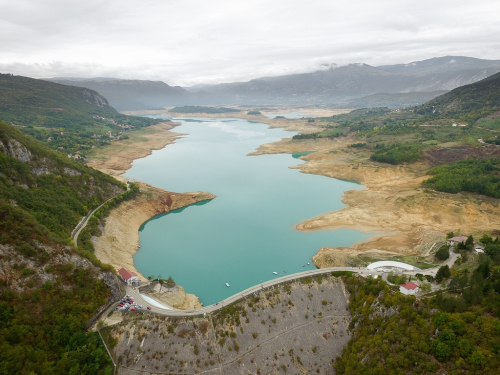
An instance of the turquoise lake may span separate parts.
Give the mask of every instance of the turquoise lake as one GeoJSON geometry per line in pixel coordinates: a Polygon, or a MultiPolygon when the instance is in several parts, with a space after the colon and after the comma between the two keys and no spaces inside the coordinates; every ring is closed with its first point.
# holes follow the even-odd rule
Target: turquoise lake
{"type": "Polygon", "coordinates": [[[304,163],[288,154],[247,156],[262,144],[288,138],[296,134],[279,129],[270,129],[264,124],[235,119],[198,118],[194,119],[175,119],[183,124],[173,130],[187,135],[145,158],[134,161],[133,166],[126,174],[126,178],[139,180],[166,190],[177,192],[207,191],[217,196],[214,200],[197,204],[153,218],[144,224],[140,231],[140,248],[134,257],[135,266],[145,276],[161,274],[164,279],[170,276],[189,293],[195,293],[205,305],[212,304],[240,291],[270,279],[315,268],[310,258],[323,246],[348,246],[368,238],[372,234],[351,230],[325,230],[313,232],[299,232],[293,227],[304,220],[345,207],[340,201],[344,190],[364,189],[361,185],[326,177],[301,173],[288,167],[304,163]]]}

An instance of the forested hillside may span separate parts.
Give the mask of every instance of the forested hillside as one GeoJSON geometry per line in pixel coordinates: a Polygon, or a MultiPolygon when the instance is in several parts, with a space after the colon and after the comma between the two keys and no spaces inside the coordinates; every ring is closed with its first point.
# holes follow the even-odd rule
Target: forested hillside
{"type": "Polygon", "coordinates": [[[459,87],[424,104],[415,109],[416,113],[431,115],[434,117],[456,117],[464,121],[474,121],[491,113],[500,109],[500,72],[487,78],[472,84],[459,87]]]}
{"type": "Polygon", "coordinates": [[[158,122],[153,119],[122,115],[109,105],[108,100],[93,90],[8,74],[0,74],[0,120],[16,126],[25,133],[33,136],[53,149],[57,149],[66,153],[82,153],[93,147],[108,143],[111,138],[121,138],[128,129],[146,126],[158,122]]]}
{"type": "Polygon", "coordinates": [[[118,290],[114,275],[99,264],[91,253],[77,252],[71,245],[70,233],[79,220],[90,210],[111,197],[126,191],[124,185],[104,174],[69,159],[64,155],[53,151],[4,122],[0,122],[0,337],[0,374],[112,374],[112,366],[98,335],[94,333],[86,334],[87,322],[118,290]]]}
{"type": "Polygon", "coordinates": [[[370,374],[375,375],[398,374],[497,374],[500,366],[500,321],[498,317],[500,312],[500,273],[498,269],[500,246],[497,241],[486,235],[480,239],[486,244],[486,254],[477,255],[470,251],[462,250],[462,257],[477,257],[476,266],[472,269],[452,269],[450,280],[444,280],[444,284],[449,281],[448,289],[416,300],[414,296],[405,296],[399,292],[397,286],[391,287],[382,280],[369,278],[365,280],[352,276],[345,279],[351,296],[349,308],[353,317],[351,324],[354,336],[335,365],[338,374],[370,374]]]}

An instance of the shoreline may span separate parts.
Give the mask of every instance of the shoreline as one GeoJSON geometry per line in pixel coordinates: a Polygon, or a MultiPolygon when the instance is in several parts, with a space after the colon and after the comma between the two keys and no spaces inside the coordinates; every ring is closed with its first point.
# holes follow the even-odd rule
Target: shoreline
{"type": "MultiPolygon", "coordinates": [[[[302,231],[327,230],[346,228],[375,233],[366,240],[358,242],[347,248],[321,248],[313,258],[317,267],[344,266],[351,259],[361,255],[394,256],[419,255],[438,242],[443,240],[447,232],[459,229],[473,234],[495,229],[500,226],[498,202],[477,199],[468,195],[431,192],[421,189],[421,183],[429,166],[423,163],[399,166],[387,165],[370,161],[368,156],[357,150],[348,149],[347,145],[355,142],[354,137],[340,137],[342,138],[292,141],[289,137],[276,142],[261,145],[249,155],[287,153],[313,151],[313,153],[299,158],[307,162],[291,168],[299,169],[301,173],[309,173],[344,180],[356,181],[365,186],[363,190],[346,190],[341,200],[345,207],[337,211],[325,213],[298,223],[295,228],[302,231]]],[[[262,122],[272,128],[277,127],[298,131],[318,131],[318,126],[303,119],[271,119],[264,116],[250,116],[243,112],[224,114],[190,114],[194,117],[232,117],[262,122]]],[[[174,128],[174,123],[167,123],[169,128],[163,128],[169,135],[165,137],[165,146],[173,142],[182,135],[169,131],[174,128]]],[[[117,173],[123,168],[112,166],[117,173]]],[[[142,152],[143,158],[152,152],[142,152]]],[[[128,151],[126,155],[130,160],[131,156],[128,151]]],[[[189,114],[180,114],[189,118],[189,114]]]]}
{"type": "MultiPolygon", "coordinates": [[[[139,186],[140,192],[138,196],[131,200],[123,202],[117,207],[113,208],[105,221],[105,225],[101,228],[101,236],[91,238],[94,245],[96,257],[103,262],[112,265],[117,271],[123,267],[135,273],[143,282],[148,279],[135,268],[133,257],[140,248],[139,237],[139,231],[142,225],[156,216],[202,201],[214,199],[215,195],[205,192],[174,193],[136,181],[139,186]]],[[[105,173],[124,182],[126,178],[122,176],[132,165],[133,161],[146,157],[156,150],[160,150],[184,135],[170,131],[179,123],[163,122],[152,126],[129,132],[130,138],[126,140],[114,142],[110,145],[95,151],[86,165],[105,173]]],[[[177,298],[179,302],[179,308],[188,309],[196,308],[202,306],[197,296],[185,293],[184,289],[180,288],[177,298]]]]}
{"type": "Polygon", "coordinates": [[[299,158],[307,162],[290,168],[299,169],[301,173],[315,174],[342,180],[355,181],[363,185],[365,190],[345,190],[341,199],[345,207],[339,210],[322,214],[296,224],[295,229],[305,232],[319,230],[352,229],[364,232],[377,232],[367,239],[356,243],[349,247],[322,247],[312,259],[318,268],[353,265],[363,261],[359,257],[367,257],[388,258],[396,256],[420,256],[424,254],[430,259],[429,250],[437,243],[444,241],[447,232],[460,230],[464,233],[475,235],[496,230],[500,225],[500,206],[498,200],[463,193],[451,194],[427,190],[422,187],[422,181],[427,178],[426,172],[431,167],[424,162],[395,166],[371,161],[367,152],[346,147],[350,144],[357,142],[353,135],[331,139],[302,140],[296,141],[286,139],[276,142],[262,145],[250,155],[314,151],[299,158]]]}
{"type": "Polygon", "coordinates": [[[112,176],[123,181],[126,179],[122,176],[131,168],[134,161],[151,155],[153,151],[160,150],[170,144],[173,144],[179,138],[185,136],[185,134],[172,132],[172,129],[181,124],[173,122],[162,122],[155,125],[127,132],[130,138],[125,140],[115,141],[107,146],[94,150],[89,156],[85,164],[104,173],[112,176]]]}

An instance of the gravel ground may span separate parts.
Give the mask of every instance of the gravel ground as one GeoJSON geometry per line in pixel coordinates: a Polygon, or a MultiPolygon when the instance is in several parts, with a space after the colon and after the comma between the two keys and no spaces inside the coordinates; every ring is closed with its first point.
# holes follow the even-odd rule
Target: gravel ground
{"type": "Polygon", "coordinates": [[[264,290],[222,310],[204,317],[182,318],[170,318],[144,313],[126,313],[122,322],[101,331],[109,345],[114,346],[113,351],[119,374],[276,374],[282,373],[293,374],[334,374],[332,364],[351,337],[347,329],[350,321],[347,299],[340,279],[329,276],[302,279],[264,290]]]}

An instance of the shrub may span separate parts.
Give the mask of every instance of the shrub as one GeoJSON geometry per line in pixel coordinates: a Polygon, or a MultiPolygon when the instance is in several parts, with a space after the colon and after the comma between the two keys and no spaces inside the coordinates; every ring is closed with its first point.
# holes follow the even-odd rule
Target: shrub
{"type": "Polygon", "coordinates": [[[438,249],[438,250],[435,255],[436,258],[440,260],[445,260],[449,258],[449,245],[445,245],[438,249]]]}

